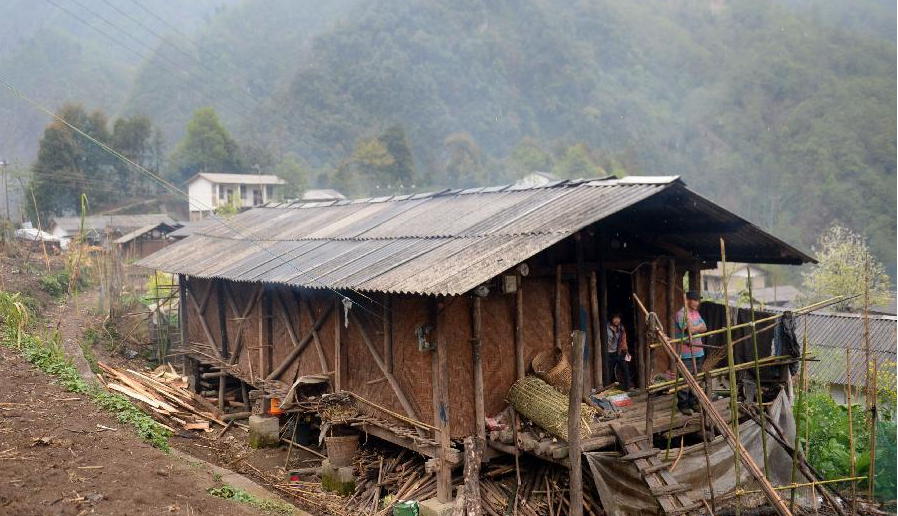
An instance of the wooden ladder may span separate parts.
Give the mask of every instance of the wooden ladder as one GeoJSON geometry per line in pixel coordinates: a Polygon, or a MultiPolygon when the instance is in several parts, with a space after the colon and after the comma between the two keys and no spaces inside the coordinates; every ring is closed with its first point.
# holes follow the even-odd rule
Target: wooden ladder
{"type": "Polygon", "coordinates": [[[642,434],[632,425],[613,422],[611,426],[626,454],[620,458],[625,461],[633,461],[650,492],[655,497],[664,513],[669,516],[677,516],[686,515],[691,513],[698,514],[703,507],[702,501],[694,502],[687,493],[691,488],[689,485],[679,484],[669,471],[669,465],[661,461],[658,457],[660,450],[654,448],[648,436],[642,434]]]}

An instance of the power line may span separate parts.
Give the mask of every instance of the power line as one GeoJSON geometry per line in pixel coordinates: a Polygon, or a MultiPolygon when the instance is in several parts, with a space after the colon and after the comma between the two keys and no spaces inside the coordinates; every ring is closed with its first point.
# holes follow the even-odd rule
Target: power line
{"type": "MultiPolygon", "coordinates": [[[[145,61],[149,63],[153,62],[153,59],[92,24],[68,9],[60,5],[53,0],[44,0],[48,3],[56,7],[83,24],[96,31],[120,46],[133,53],[145,61]]],[[[199,76],[193,77],[189,71],[183,70],[175,64],[173,68],[167,64],[170,61],[165,56],[159,54],[160,58],[166,61],[165,63],[157,63],[176,75],[179,73],[184,73],[190,78],[202,84],[208,84],[210,81],[205,81],[199,76]]],[[[225,105],[229,108],[236,112],[241,111],[245,111],[246,106],[237,102],[227,94],[218,101],[228,100],[234,105],[225,105]],[[234,109],[235,105],[240,109],[234,109]]],[[[85,9],[120,31],[124,32],[130,37],[152,52],[154,50],[148,47],[128,33],[98,15],[90,9],[86,8],[85,9]]],[[[197,88],[193,85],[184,81],[186,85],[200,94],[205,96],[201,89],[197,88]]],[[[221,95],[221,91],[216,89],[215,92],[221,95]]],[[[71,0],[77,4],[77,0],[71,0]]]]}
{"type": "MultiPolygon", "coordinates": [[[[129,20],[138,25],[155,37],[163,44],[167,44],[189,59],[194,61],[200,66],[206,70],[214,76],[216,72],[211,68],[195,56],[190,54],[182,48],[167,40],[161,35],[145,25],[140,21],[113,4],[108,0],[102,0],[104,3],[129,20]]],[[[240,91],[256,103],[261,103],[261,101],[249,92],[241,88],[240,91]]]]}
{"type": "MultiPolygon", "coordinates": [[[[203,211],[210,211],[210,217],[242,239],[248,241],[281,262],[294,270],[301,276],[305,273],[281,255],[276,254],[251,235],[243,234],[232,224],[226,220],[214,214],[213,208],[200,201],[191,200],[187,193],[159,175],[139,165],[106,144],[100,141],[64,119],[16,88],[0,76],[0,83],[16,96],[23,100],[35,108],[63,124],[73,131],[118,159],[126,163],[135,170],[149,177],[171,192],[184,198],[188,201],[188,206],[192,205],[203,211]]],[[[375,317],[382,318],[379,314],[354,301],[331,286],[322,284],[320,287],[331,291],[341,298],[355,304],[375,317]]],[[[390,310],[363,293],[351,288],[346,289],[369,301],[373,304],[381,306],[385,309],[390,310]]]]}

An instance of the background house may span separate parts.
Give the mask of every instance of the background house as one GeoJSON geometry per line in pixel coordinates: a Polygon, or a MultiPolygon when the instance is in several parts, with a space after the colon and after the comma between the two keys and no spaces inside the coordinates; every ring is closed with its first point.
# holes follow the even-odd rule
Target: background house
{"type": "MultiPolygon", "coordinates": [[[[737,294],[748,287],[748,275],[750,270],[753,290],[766,288],[768,272],[756,266],[743,263],[728,263],[726,272],[729,277],[727,288],[729,295],[737,294]]],[[[708,293],[709,297],[716,299],[722,298],[724,291],[724,283],[723,270],[719,262],[714,269],[702,270],[702,291],[708,293]]]]}
{"type": "MultiPolygon", "coordinates": [[[[137,230],[162,223],[172,227],[178,227],[178,223],[173,220],[169,215],[160,213],[152,214],[114,215],[98,215],[84,217],[83,224],[84,237],[93,245],[107,246],[120,237],[137,230]]],[[[51,221],[49,229],[50,234],[59,239],[61,247],[66,248],[68,244],[82,229],[82,217],[77,216],[57,217],[51,221]]]]}
{"type": "Polygon", "coordinates": [[[281,194],[280,189],[286,181],[274,175],[209,173],[203,172],[195,175],[188,180],[188,189],[190,220],[199,220],[211,213],[216,207],[225,204],[233,197],[239,198],[239,207],[246,208],[261,205],[271,200],[279,198],[281,194]]]}

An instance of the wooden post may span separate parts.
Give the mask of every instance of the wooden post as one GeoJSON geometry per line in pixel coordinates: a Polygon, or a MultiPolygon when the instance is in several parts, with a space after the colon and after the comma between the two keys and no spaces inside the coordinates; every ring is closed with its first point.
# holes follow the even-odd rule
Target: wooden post
{"type": "Polygon", "coordinates": [[[451,445],[450,440],[449,406],[448,399],[448,356],[447,341],[441,337],[441,332],[443,317],[443,301],[433,302],[431,318],[434,322],[434,333],[433,337],[436,348],[431,354],[432,379],[434,395],[434,425],[438,428],[440,448],[438,466],[436,473],[437,493],[438,502],[445,503],[451,501],[453,496],[452,491],[451,466],[447,459],[447,453],[451,445]]]}
{"type": "MultiPolygon", "coordinates": [[[[587,311],[588,303],[588,280],[586,272],[585,263],[583,236],[582,232],[575,233],[576,253],[577,279],[576,312],[576,319],[573,320],[573,327],[579,329],[583,334],[585,339],[589,332],[588,317],[587,311]]],[[[586,390],[592,385],[592,368],[584,366],[583,377],[583,385],[586,390]]],[[[587,341],[584,339],[584,360],[589,356],[590,352],[587,341]]],[[[585,395],[589,392],[581,392],[585,395]]]]}
{"type": "Polygon", "coordinates": [[[226,303],[226,294],[224,280],[214,280],[217,287],[216,298],[217,303],[221,342],[220,343],[221,348],[220,351],[222,359],[226,360],[229,359],[226,303]]]}
{"type": "Polygon", "coordinates": [[[392,308],[392,295],[389,293],[384,294],[383,313],[383,358],[387,371],[393,373],[393,331],[392,308]]]}
{"type": "Polygon", "coordinates": [[[556,266],[555,280],[554,301],[553,323],[554,341],[555,347],[561,350],[562,342],[561,315],[561,299],[562,277],[561,272],[562,268],[560,264],[556,266]]]}
{"type": "MultiPolygon", "coordinates": [[[[636,330],[637,358],[639,367],[637,367],[637,386],[641,388],[647,387],[648,383],[645,374],[645,365],[644,363],[646,354],[645,331],[645,318],[634,311],[635,326],[636,330]]],[[[643,275],[641,268],[639,268],[633,273],[631,282],[633,292],[637,293],[641,292],[641,286],[643,275]]]]}
{"type": "Polygon", "coordinates": [[[466,516],[481,516],[482,512],[480,496],[479,475],[480,477],[480,466],[482,459],[483,449],[485,442],[480,437],[472,436],[467,436],[464,441],[465,457],[464,472],[465,510],[466,516]]]}
{"type": "Polygon", "coordinates": [[[569,493],[570,497],[570,516],[583,516],[583,497],[581,439],[580,434],[581,401],[583,385],[583,370],[585,339],[585,334],[581,331],[577,330],[572,333],[573,340],[572,359],[572,384],[569,396],[568,436],[568,456],[570,467],[569,493]]]}
{"type": "MultiPolygon", "coordinates": [[[[657,308],[656,298],[657,292],[656,286],[657,280],[657,259],[650,262],[649,280],[649,288],[648,292],[649,298],[649,311],[656,312],[657,308]]],[[[651,381],[651,375],[653,366],[652,361],[652,352],[646,335],[643,339],[644,343],[643,350],[645,354],[639,358],[643,361],[645,383],[641,386],[647,388],[651,381]]]]}
{"type": "MultiPolygon", "coordinates": [[[[807,350],[808,346],[807,333],[807,319],[805,319],[805,323],[801,357],[801,366],[799,372],[799,390],[796,408],[798,413],[802,413],[804,403],[807,403],[805,389],[803,388],[807,365],[807,350]]],[[[800,438],[801,432],[796,421],[796,433],[793,446],[792,465],[790,480],[791,485],[796,483],[798,465],[798,453],[800,449],[800,438]]],[[[790,510],[794,510],[796,491],[794,488],[790,490],[790,510]]],[[[804,424],[809,424],[805,419],[804,424]]]]}
{"type": "MultiPolygon", "coordinates": [[[[676,293],[677,281],[676,260],[671,256],[668,263],[667,286],[667,301],[668,323],[668,332],[675,335],[676,329],[676,301],[677,297],[676,293]]],[[[673,362],[669,361],[668,369],[673,371],[674,367],[673,362]]]]}
{"type": "Polygon", "coordinates": [[[181,342],[181,346],[182,350],[186,350],[189,345],[189,310],[187,298],[189,294],[189,288],[187,276],[183,274],[178,274],[179,292],[179,319],[181,342]]]}
{"type": "Polygon", "coordinates": [[[602,323],[598,304],[597,279],[595,271],[591,271],[589,277],[590,303],[590,316],[592,324],[593,377],[593,382],[596,387],[604,386],[603,360],[603,356],[605,348],[603,344],[602,333],[602,323]]]}
{"type": "MultiPolygon", "coordinates": [[[[526,367],[524,353],[523,320],[524,316],[523,293],[522,287],[523,279],[519,274],[516,279],[517,285],[515,294],[514,331],[515,361],[516,378],[519,380],[525,377],[526,367]]],[[[480,421],[481,426],[483,421],[480,421]]]]}
{"type": "Polygon", "coordinates": [[[341,339],[341,326],[343,319],[341,316],[341,301],[339,296],[335,294],[333,307],[334,317],[334,384],[335,392],[340,392],[342,389],[342,377],[343,363],[341,339]]]}
{"type": "MultiPolygon", "coordinates": [[[[846,348],[846,399],[848,418],[850,465],[850,477],[856,477],[856,459],[852,415],[852,373],[851,352],[851,348],[846,348]]],[[[851,480],[851,516],[857,516],[857,480],[851,480]]]]}
{"type": "Polygon", "coordinates": [[[691,266],[688,271],[688,278],[689,290],[697,291],[700,295],[702,291],[701,278],[701,272],[700,265],[697,263],[691,266]]]}
{"type": "Polygon", "coordinates": [[[599,264],[598,281],[598,297],[597,295],[598,305],[599,331],[600,335],[602,363],[602,374],[604,379],[610,384],[613,380],[609,372],[607,350],[607,331],[606,327],[608,314],[608,310],[607,306],[608,302],[607,297],[607,273],[604,262],[600,260],[599,264]]]}
{"type": "Polygon", "coordinates": [[[273,310],[271,292],[266,286],[263,290],[262,296],[260,316],[258,320],[259,330],[259,357],[260,363],[259,368],[261,377],[265,378],[270,374],[272,366],[271,362],[272,358],[271,354],[271,350],[273,346],[273,321],[272,316],[273,310]]]}
{"type": "MultiPolygon", "coordinates": [[[[868,497],[873,500],[874,492],[875,462],[876,430],[876,409],[874,401],[876,394],[871,387],[871,357],[869,315],[870,258],[868,254],[865,259],[864,270],[864,336],[865,366],[865,417],[870,441],[870,457],[868,471],[868,497]]],[[[874,376],[873,382],[877,381],[874,376]]],[[[873,365],[875,366],[875,359],[873,365]]]]}
{"type": "Polygon", "coordinates": [[[475,421],[477,437],[485,441],[486,434],[485,427],[485,415],[482,358],[482,298],[475,294],[473,298],[472,311],[472,349],[474,380],[474,403],[475,421]]]}

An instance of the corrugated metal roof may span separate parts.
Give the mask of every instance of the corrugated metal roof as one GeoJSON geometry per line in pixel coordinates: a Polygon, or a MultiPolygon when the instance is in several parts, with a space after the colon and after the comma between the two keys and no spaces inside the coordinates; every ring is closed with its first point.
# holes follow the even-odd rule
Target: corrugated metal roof
{"type": "MultiPolygon", "coordinates": [[[[805,323],[807,323],[809,350],[818,361],[809,362],[808,370],[809,378],[820,383],[845,385],[847,381],[846,366],[846,348],[852,349],[852,384],[858,386],[864,385],[866,372],[864,334],[864,320],[861,315],[853,314],[820,312],[807,314],[797,319],[796,332],[799,338],[803,338],[805,323]]],[[[876,360],[880,371],[895,371],[896,357],[896,329],[898,329],[898,319],[894,316],[874,316],[869,317],[871,358],[876,360]]]]}
{"type": "MultiPolygon", "coordinates": [[[[136,214],[132,215],[102,215],[88,216],[84,218],[84,225],[85,231],[95,231],[102,234],[107,228],[120,232],[129,232],[146,226],[164,223],[175,226],[176,222],[166,214],[136,214]]],[[[57,217],[52,220],[51,227],[59,227],[72,235],[80,230],[82,221],[80,215],[71,217],[57,217]]]]}
{"type": "MultiPolygon", "coordinates": [[[[585,227],[674,186],[686,190],[676,177],[644,178],[638,180],[585,180],[563,181],[535,188],[491,187],[359,200],[284,203],[247,210],[227,221],[195,229],[195,235],[137,262],[146,267],[193,276],[255,282],[267,282],[309,287],[409,293],[454,295],[463,293],[585,227]]],[[[802,261],[806,256],[786,245],[792,259],[802,261]]],[[[762,232],[767,244],[778,241],[762,232]]]]}

